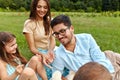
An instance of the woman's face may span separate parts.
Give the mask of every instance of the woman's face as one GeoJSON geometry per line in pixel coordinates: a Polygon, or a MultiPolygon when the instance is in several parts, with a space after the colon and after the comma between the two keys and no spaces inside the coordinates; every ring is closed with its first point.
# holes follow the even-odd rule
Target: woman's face
{"type": "Polygon", "coordinates": [[[48,10],[48,8],[47,3],[43,0],[39,0],[36,8],[37,18],[43,18],[46,14],[48,10]]]}
{"type": "Polygon", "coordinates": [[[12,41],[5,44],[5,49],[7,53],[12,54],[16,53],[17,43],[16,44],[16,39],[15,37],[12,41]]]}

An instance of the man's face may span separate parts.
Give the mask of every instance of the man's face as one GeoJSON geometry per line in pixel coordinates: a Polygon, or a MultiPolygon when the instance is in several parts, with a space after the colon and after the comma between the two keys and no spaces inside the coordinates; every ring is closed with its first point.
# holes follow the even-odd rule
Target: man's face
{"type": "Polygon", "coordinates": [[[66,45],[70,43],[73,37],[73,31],[74,31],[73,27],[71,27],[69,28],[62,23],[60,24],[58,24],[53,27],[53,35],[57,40],[58,38],[58,42],[59,40],[61,44],[62,43],[64,45],[66,45]]]}

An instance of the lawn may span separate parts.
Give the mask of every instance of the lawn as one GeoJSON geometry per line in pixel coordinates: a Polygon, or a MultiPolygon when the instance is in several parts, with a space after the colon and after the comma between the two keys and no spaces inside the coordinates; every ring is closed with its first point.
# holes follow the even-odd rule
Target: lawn
{"type": "MultiPolygon", "coordinates": [[[[82,14],[84,13],[79,13],[75,14],[71,13],[67,14],[69,13],[58,12],[60,13],[56,12],[52,12],[52,17],[53,17],[60,14],[64,14],[69,15],[72,21],[72,23],[75,29],[75,33],[77,34],[78,33],[89,33],[93,35],[91,36],[93,36],[100,47],[102,51],[107,50],[112,50],[116,52],[119,52],[120,54],[120,37],[119,39],[120,33],[120,17],[113,17],[103,16],[99,15],[95,16],[88,13],[86,14],[87,13],[82,14]]],[[[11,32],[15,34],[17,38],[17,42],[19,46],[20,52],[28,59],[33,55],[31,54],[25,39],[23,33],[22,35],[23,24],[24,26],[24,21],[28,18],[29,14],[28,12],[21,12],[23,13],[17,12],[0,12],[0,31],[7,31],[11,32]]],[[[57,41],[57,45],[59,44],[57,41]]]]}

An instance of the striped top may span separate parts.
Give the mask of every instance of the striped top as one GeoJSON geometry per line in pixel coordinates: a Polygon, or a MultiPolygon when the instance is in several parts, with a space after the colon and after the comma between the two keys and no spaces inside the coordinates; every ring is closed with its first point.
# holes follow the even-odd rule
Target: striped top
{"type": "MultiPolygon", "coordinates": [[[[10,65],[11,64],[7,64],[7,73],[8,75],[12,75],[15,71],[15,67],[10,65]]],[[[36,75],[38,79],[38,80],[42,80],[40,76],[37,74],[36,75]]],[[[13,80],[18,80],[19,76],[18,74],[18,76],[13,80]]],[[[26,68],[28,65],[27,63],[26,68]]]]}
{"type": "MultiPolygon", "coordinates": [[[[14,67],[9,64],[7,64],[7,71],[8,75],[12,75],[15,71],[15,67],[14,67]]],[[[15,79],[16,80],[18,80],[18,76],[19,77],[18,75],[15,79]]]]}

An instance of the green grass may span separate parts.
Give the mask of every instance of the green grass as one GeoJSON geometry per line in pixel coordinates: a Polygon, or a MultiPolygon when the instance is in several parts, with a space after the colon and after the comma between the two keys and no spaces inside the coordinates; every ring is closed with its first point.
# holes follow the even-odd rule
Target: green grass
{"type": "Polygon", "coordinates": [[[100,47],[103,51],[106,50],[112,50],[116,52],[120,52],[120,37],[119,39],[120,33],[120,24],[119,20],[120,22],[120,17],[106,17],[100,16],[102,17],[89,17],[85,18],[87,17],[83,17],[75,18],[77,17],[72,17],[73,24],[75,28],[75,33],[88,33],[92,34],[95,39],[100,47]]]}
{"type": "MultiPolygon", "coordinates": [[[[75,29],[75,33],[88,33],[92,34],[96,41],[100,47],[102,51],[106,50],[110,49],[108,50],[114,50],[112,51],[119,52],[120,54],[120,37],[119,39],[120,33],[120,17],[108,17],[97,14],[98,15],[100,16],[94,16],[90,14],[84,14],[78,13],[74,15],[73,13],[64,13],[68,15],[69,15],[72,21],[72,23],[75,29]]],[[[19,47],[21,53],[28,59],[33,55],[31,54],[25,39],[23,33],[22,35],[22,31],[24,23],[24,21],[28,18],[29,14],[28,16],[29,13],[25,13],[23,12],[24,13],[14,12],[0,12],[0,31],[8,31],[13,33],[17,36],[17,40],[19,47]]],[[[51,14],[53,14],[53,17],[62,13],[63,14],[62,12],[60,13],[55,12],[51,14]]]]}

